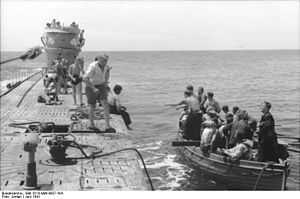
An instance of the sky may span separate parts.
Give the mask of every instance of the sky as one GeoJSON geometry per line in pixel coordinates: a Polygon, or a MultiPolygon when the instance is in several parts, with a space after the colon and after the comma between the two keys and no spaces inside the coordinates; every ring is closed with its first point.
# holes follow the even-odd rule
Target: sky
{"type": "Polygon", "coordinates": [[[17,1],[1,0],[1,51],[22,51],[36,45],[41,45],[40,38],[46,23],[55,18],[68,25],[73,21],[78,22],[85,31],[86,44],[82,50],[98,50],[115,51],[138,50],[238,50],[261,49],[300,49],[300,30],[299,1],[181,1],[83,1],[50,1],[46,0],[40,1],[17,1]]]}

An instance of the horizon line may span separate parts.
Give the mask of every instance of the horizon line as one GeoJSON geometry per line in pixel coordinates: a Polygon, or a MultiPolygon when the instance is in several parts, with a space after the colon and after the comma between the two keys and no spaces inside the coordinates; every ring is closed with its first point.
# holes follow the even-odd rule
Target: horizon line
{"type": "MultiPolygon", "coordinates": [[[[106,52],[173,52],[180,52],[184,51],[189,52],[209,51],[299,51],[300,49],[300,48],[292,48],[290,49],[216,49],[198,50],[185,50],[187,49],[181,50],[106,50],[102,49],[96,50],[85,50],[80,52],[97,52],[101,51],[106,52]]],[[[21,50],[0,50],[0,52],[24,52],[21,50]]],[[[26,48],[25,50],[27,50],[26,48]]]]}

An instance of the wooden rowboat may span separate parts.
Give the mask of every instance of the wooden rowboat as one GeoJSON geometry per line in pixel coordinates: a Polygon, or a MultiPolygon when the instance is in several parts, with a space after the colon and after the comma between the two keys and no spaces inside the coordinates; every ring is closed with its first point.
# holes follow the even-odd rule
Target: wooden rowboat
{"type": "MultiPolygon", "coordinates": [[[[214,153],[210,153],[209,156],[205,156],[200,149],[200,147],[194,146],[181,146],[183,147],[178,147],[183,156],[187,159],[191,161],[198,168],[205,173],[213,177],[217,182],[221,182],[225,184],[229,189],[250,190],[285,190],[287,178],[289,174],[289,165],[287,161],[282,164],[272,164],[265,162],[250,161],[246,160],[241,160],[237,162],[231,162],[226,160],[225,156],[214,153]]],[[[177,139],[177,141],[188,142],[188,140],[183,139],[179,132],[177,139]]]]}

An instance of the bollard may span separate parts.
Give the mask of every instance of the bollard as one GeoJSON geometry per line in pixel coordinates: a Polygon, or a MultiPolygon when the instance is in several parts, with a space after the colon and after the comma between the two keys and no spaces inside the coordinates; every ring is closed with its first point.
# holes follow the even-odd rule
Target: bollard
{"type": "Polygon", "coordinates": [[[25,138],[24,145],[24,151],[29,152],[28,159],[25,184],[23,188],[26,190],[32,190],[40,188],[37,185],[37,179],[36,168],[35,155],[36,149],[39,141],[39,137],[37,133],[27,133],[25,138]]]}

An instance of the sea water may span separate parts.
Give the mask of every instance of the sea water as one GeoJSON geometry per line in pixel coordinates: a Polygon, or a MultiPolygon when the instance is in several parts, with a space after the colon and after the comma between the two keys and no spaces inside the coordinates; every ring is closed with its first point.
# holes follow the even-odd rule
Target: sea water
{"type": "MultiPolygon", "coordinates": [[[[275,119],[277,132],[286,135],[299,137],[300,115],[300,51],[285,50],[271,51],[260,51],[198,51],[130,52],[85,52],[81,54],[85,61],[86,67],[98,54],[105,53],[109,55],[109,64],[112,68],[111,73],[111,86],[118,84],[123,86],[122,102],[128,109],[133,121],[131,135],[134,141],[134,145],[141,151],[144,156],[156,189],[165,190],[204,190],[227,189],[226,186],[211,179],[177,154],[176,149],[171,146],[171,142],[176,138],[179,111],[164,104],[176,103],[182,100],[186,85],[192,84],[196,90],[200,85],[207,91],[214,92],[215,99],[222,105],[228,105],[231,110],[233,106],[238,106],[247,111],[250,115],[259,120],[261,116],[260,105],[263,101],[269,101],[272,105],[271,111],[275,119]]],[[[19,61],[1,66],[1,80],[8,80],[17,70],[32,70],[45,66],[45,57],[41,56],[34,60],[25,62],[19,61]]],[[[289,178],[288,185],[291,189],[299,189],[300,180],[298,175],[289,178]]],[[[299,174],[299,155],[292,154],[294,172],[299,174]]],[[[2,52],[2,60],[22,54],[17,52],[2,52]]],[[[279,140],[284,143],[288,143],[292,140],[279,140]]]]}

